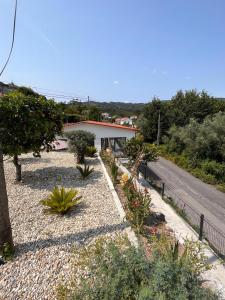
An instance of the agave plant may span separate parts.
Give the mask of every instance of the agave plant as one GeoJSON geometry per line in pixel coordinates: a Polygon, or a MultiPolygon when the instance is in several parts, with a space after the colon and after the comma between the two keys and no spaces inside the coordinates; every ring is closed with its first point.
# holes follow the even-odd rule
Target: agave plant
{"type": "Polygon", "coordinates": [[[85,179],[94,171],[94,168],[90,168],[90,166],[85,163],[84,162],[84,166],[83,168],[80,166],[75,167],[78,169],[80,173],[82,178],[85,179]]]}
{"type": "Polygon", "coordinates": [[[48,211],[52,213],[65,214],[80,202],[82,197],[78,195],[78,191],[75,189],[65,190],[65,187],[59,188],[57,185],[53,190],[51,194],[47,198],[40,201],[41,204],[48,207],[48,211]]]}

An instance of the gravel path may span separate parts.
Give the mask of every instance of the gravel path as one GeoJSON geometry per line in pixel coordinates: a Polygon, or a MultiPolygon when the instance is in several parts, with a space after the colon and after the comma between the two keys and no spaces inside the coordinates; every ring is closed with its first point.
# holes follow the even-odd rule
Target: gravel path
{"type": "Polygon", "coordinates": [[[112,235],[123,230],[119,216],[98,159],[88,159],[96,171],[86,180],[81,180],[76,168],[73,155],[66,152],[43,153],[42,158],[34,158],[29,154],[21,157],[23,182],[18,184],[14,182],[15,169],[11,161],[5,161],[5,168],[9,201],[10,214],[16,251],[15,258],[0,268],[0,299],[8,300],[25,299],[56,299],[55,289],[62,279],[68,279],[71,273],[70,267],[72,246],[76,244],[80,245],[88,243],[101,235],[112,235]],[[48,215],[43,213],[43,208],[39,201],[47,196],[56,184],[71,188],[77,188],[84,199],[77,209],[64,216],[48,215]]]}

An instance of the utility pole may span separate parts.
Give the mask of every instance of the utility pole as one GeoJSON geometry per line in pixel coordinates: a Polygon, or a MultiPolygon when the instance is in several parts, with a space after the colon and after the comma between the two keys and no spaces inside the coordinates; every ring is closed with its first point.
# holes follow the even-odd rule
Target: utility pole
{"type": "Polygon", "coordinates": [[[159,147],[160,139],[160,118],[161,118],[160,114],[160,110],[159,108],[158,120],[158,124],[157,139],[157,144],[159,147]]]}

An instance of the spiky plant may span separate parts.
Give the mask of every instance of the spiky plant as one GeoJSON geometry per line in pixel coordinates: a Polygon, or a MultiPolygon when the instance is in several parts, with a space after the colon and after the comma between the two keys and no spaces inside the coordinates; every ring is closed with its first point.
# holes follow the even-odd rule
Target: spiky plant
{"type": "Polygon", "coordinates": [[[65,190],[65,188],[63,187],[59,188],[57,185],[53,190],[51,194],[47,198],[40,201],[41,204],[48,207],[47,211],[51,213],[55,213],[64,215],[81,201],[82,196],[78,196],[78,191],[75,189],[65,190]]]}
{"type": "Polygon", "coordinates": [[[82,178],[85,179],[94,171],[94,168],[90,168],[90,166],[85,163],[84,162],[84,167],[78,166],[76,167],[79,171],[81,175],[82,178]]]}

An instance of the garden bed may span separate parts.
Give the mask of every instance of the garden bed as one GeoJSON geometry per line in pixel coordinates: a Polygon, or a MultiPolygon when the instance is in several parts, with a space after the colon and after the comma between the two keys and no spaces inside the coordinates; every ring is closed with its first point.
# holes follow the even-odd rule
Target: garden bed
{"type": "Polygon", "coordinates": [[[96,157],[87,160],[94,168],[94,172],[85,180],[81,179],[75,163],[74,157],[71,153],[61,152],[43,153],[42,158],[35,158],[30,154],[21,157],[23,179],[21,183],[15,183],[15,169],[10,159],[5,162],[5,168],[7,187],[9,199],[9,207],[14,241],[16,249],[13,259],[0,267],[0,299],[56,299],[56,286],[63,280],[71,277],[71,253],[74,245],[86,245],[100,236],[111,235],[123,231],[124,226],[121,221],[99,161],[96,157]],[[44,214],[40,200],[44,198],[51,192],[55,185],[78,189],[83,201],[75,209],[63,216],[44,214]]]}

